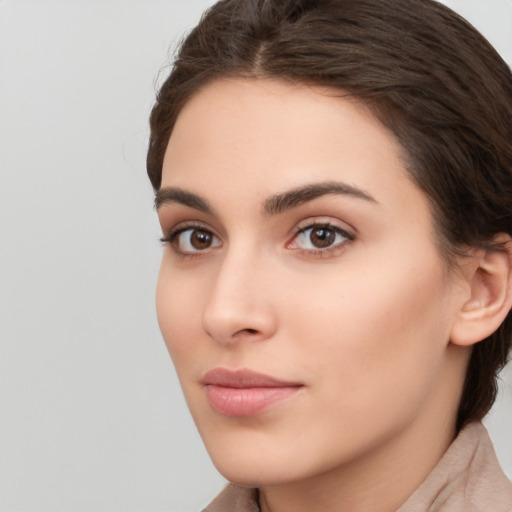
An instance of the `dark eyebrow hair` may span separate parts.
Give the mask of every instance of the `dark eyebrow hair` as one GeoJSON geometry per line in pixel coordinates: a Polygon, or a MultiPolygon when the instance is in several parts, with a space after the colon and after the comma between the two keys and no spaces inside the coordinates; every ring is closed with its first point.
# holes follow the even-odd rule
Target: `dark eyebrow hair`
{"type": "Polygon", "coordinates": [[[271,197],[264,202],[262,209],[266,215],[275,215],[281,213],[286,210],[294,208],[324,195],[333,194],[346,195],[377,204],[379,202],[368,193],[356,187],[341,182],[329,181],[327,182],[315,183],[297,187],[291,190],[271,197]]]}
{"type": "MultiPolygon", "coordinates": [[[[345,195],[353,197],[377,204],[379,203],[368,193],[356,187],[340,182],[329,181],[327,182],[315,183],[301,186],[279,194],[270,197],[262,204],[262,210],[265,215],[275,215],[299,206],[324,195],[332,194],[345,195]]],[[[157,210],[162,206],[166,204],[175,203],[181,204],[208,214],[213,214],[214,210],[206,200],[195,194],[179,188],[172,187],[168,187],[157,190],[155,197],[155,207],[157,210]]]]}
{"type": "Polygon", "coordinates": [[[178,188],[170,187],[160,189],[156,192],[154,205],[157,210],[162,206],[166,204],[175,203],[181,204],[208,214],[213,214],[213,209],[206,200],[195,194],[178,188]]]}

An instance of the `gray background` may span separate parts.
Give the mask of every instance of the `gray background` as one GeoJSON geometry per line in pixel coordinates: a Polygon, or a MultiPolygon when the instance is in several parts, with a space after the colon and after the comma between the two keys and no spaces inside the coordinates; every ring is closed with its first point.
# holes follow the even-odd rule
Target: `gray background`
{"type": "MultiPolygon", "coordinates": [[[[169,49],[197,20],[208,0],[0,0],[0,511],[90,511],[198,511],[224,485],[208,459],[189,417],[156,323],[153,294],[160,256],[159,231],[152,205],[152,192],[145,176],[144,161],[148,114],[152,103],[157,72],[169,62],[169,49]]],[[[454,0],[447,3],[469,18],[495,45],[504,57],[512,63],[512,2],[508,0],[454,0]]],[[[505,371],[500,402],[487,422],[505,469],[512,477],[512,370],[505,371]]]]}

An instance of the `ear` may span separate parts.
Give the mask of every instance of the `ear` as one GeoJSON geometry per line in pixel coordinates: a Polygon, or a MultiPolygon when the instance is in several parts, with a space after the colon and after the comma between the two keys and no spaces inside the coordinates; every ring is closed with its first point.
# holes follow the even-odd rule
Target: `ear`
{"type": "Polygon", "coordinates": [[[488,249],[478,250],[474,255],[474,264],[470,265],[471,269],[467,277],[469,285],[470,296],[463,304],[457,314],[452,330],[450,339],[453,344],[460,346],[470,346],[486,338],[496,331],[512,308],[512,241],[509,235],[501,234],[494,239],[504,250],[488,249]]]}

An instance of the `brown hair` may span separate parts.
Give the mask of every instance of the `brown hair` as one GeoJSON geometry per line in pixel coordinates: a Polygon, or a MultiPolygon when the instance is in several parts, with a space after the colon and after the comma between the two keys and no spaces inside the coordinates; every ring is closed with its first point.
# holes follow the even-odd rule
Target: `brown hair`
{"type": "MultiPolygon", "coordinates": [[[[439,237],[440,248],[449,264],[468,247],[483,247],[494,251],[493,238],[499,233],[512,234],[512,75],[510,69],[493,48],[471,25],[448,8],[432,0],[222,0],[208,10],[180,47],[171,73],[161,88],[150,118],[151,136],[147,159],[148,174],[155,191],[160,188],[163,158],[173,127],[180,110],[197,90],[218,77],[269,77],[300,83],[330,86],[364,101],[381,122],[394,133],[404,150],[406,165],[413,179],[429,198],[439,237]]],[[[496,398],[498,373],[506,363],[512,340],[512,320],[510,312],[505,321],[494,334],[474,346],[458,411],[457,428],[462,428],[468,421],[481,419],[489,410],[496,398]]]]}

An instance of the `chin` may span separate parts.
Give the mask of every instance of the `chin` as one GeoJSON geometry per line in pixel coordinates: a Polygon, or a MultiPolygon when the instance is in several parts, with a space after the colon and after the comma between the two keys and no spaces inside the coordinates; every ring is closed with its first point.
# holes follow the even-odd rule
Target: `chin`
{"type": "Polygon", "coordinates": [[[274,466],[271,461],[267,461],[261,460],[259,464],[255,466],[248,463],[243,458],[237,463],[227,462],[223,461],[219,463],[214,460],[214,464],[219,472],[225,479],[234,484],[243,487],[260,488],[281,485],[301,479],[299,475],[291,475],[285,472],[291,468],[282,467],[281,462],[274,466]]]}
{"type": "Polygon", "coordinates": [[[269,440],[260,432],[245,432],[241,431],[226,433],[218,436],[204,435],[203,440],[212,461],[219,473],[231,483],[244,487],[257,487],[278,485],[301,478],[301,468],[297,464],[297,455],[300,451],[293,450],[295,458],[288,452],[285,441],[277,443],[273,440],[269,440]]]}
{"type": "Polygon", "coordinates": [[[329,464],[333,464],[332,459],[326,462],[322,457],[322,450],[305,450],[298,438],[277,436],[273,439],[268,439],[268,435],[254,432],[243,435],[239,432],[231,432],[231,435],[206,438],[205,444],[213,463],[220,474],[230,482],[241,487],[269,487],[288,484],[309,479],[329,469],[329,464]]]}

